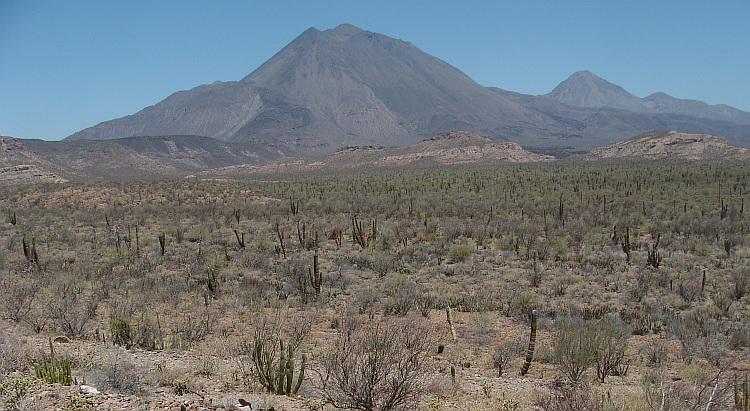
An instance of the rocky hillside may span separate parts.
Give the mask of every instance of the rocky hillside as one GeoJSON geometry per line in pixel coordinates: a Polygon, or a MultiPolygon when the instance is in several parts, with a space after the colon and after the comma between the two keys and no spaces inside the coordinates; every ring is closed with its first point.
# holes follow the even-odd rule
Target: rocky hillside
{"type": "Polygon", "coordinates": [[[639,159],[656,160],[660,159],[688,161],[745,161],[750,160],[750,149],[730,145],[726,141],[715,136],[700,134],[687,134],[674,131],[654,131],[629,139],[595,149],[583,157],[588,160],[615,159],[639,159]]]}
{"type": "Polygon", "coordinates": [[[59,168],[23,145],[19,140],[9,137],[0,136],[0,185],[28,184],[62,182],[67,180],[57,175],[59,168]]]}
{"type": "Polygon", "coordinates": [[[108,179],[127,179],[177,177],[209,169],[241,164],[253,164],[279,157],[286,153],[265,146],[256,144],[235,144],[199,136],[161,136],[159,137],[136,137],[103,141],[84,140],[52,142],[39,140],[23,140],[23,144],[32,149],[46,160],[83,176],[108,179]]]}
{"type": "Polygon", "coordinates": [[[440,133],[413,145],[403,147],[389,148],[382,145],[369,145],[349,146],[338,149],[332,155],[315,159],[293,158],[282,158],[261,164],[230,167],[202,172],[200,176],[239,176],[251,173],[266,174],[270,173],[318,170],[337,170],[367,167],[371,168],[440,165],[516,163],[543,162],[554,161],[554,157],[548,155],[533,153],[512,142],[496,142],[466,131],[454,131],[440,133]]]}

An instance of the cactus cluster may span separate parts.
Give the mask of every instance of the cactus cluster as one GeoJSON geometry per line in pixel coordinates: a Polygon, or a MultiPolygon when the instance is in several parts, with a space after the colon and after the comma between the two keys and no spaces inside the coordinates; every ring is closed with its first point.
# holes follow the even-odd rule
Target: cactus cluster
{"type": "Polygon", "coordinates": [[[306,363],[306,357],[303,355],[296,382],[294,382],[294,348],[293,344],[289,344],[285,347],[282,338],[279,341],[279,356],[277,362],[275,353],[269,352],[262,340],[256,340],[252,355],[252,359],[255,366],[259,382],[270,392],[279,395],[295,395],[299,389],[303,380],[306,363]]]}
{"type": "Polygon", "coordinates": [[[358,244],[363,248],[367,248],[367,245],[372,243],[377,240],[377,218],[370,221],[370,228],[371,232],[369,235],[366,233],[366,229],[364,223],[360,221],[354,216],[352,219],[352,233],[353,241],[358,244]]]}
{"type": "Polygon", "coordinates": [[[38,269],[40,266],[37,250],[35,238],[33,235],[31,238],[31,242],[27,241],[25,234],[22,239],[22,246],[25,258],[32,265],[36,265],[38,269]]]}
{"type": "Polygon", "coordinates": [[[55,356],[51,338],[50,340],[50,357],[44,356],[41,363],[35,363],[34,366],[35,374],[38,379],[50,384],[57,383],[68,386],[72,384],[71,367],[70,359],[66,356],[58,357],[55,356]]]}

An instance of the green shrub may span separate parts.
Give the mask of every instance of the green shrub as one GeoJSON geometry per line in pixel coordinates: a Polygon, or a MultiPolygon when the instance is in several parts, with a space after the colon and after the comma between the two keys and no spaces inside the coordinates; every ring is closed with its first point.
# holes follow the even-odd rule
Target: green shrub
{"type": "Polygon", "coordinates": [[[125,314],[119,316],[110,323],[110,331],[113,343],[128,348],[132,346],[132,335],[130,323],[130,318],[125,314]]]}
{"type": "Polygon", "coordinates": [[[572,320],[559,324],[553,338],[553,359],[565,376],[573,383],[578,383],[587,369],[596,365],[597,377],[602,383],[606,376],[624,374],[627,369],[624,363],[629,334],[626,327],[620,322],[605,318],[597,321],[572,320]]]}
{"type": "Polygon", "coordinates": [[[463,262],[468,259],[471,254],[472,246],[467,244],[454,244],[449,247],[448,254],[449,259],[451,263],[463,262]]]}
{"type": "Polygon", "coordinates": [[[186,239],[192,242],[196,242],[205,240],[209,237],[210,233],[207,227],[203,225],[196,225],[189,229],[185,235],[186,239]]]}

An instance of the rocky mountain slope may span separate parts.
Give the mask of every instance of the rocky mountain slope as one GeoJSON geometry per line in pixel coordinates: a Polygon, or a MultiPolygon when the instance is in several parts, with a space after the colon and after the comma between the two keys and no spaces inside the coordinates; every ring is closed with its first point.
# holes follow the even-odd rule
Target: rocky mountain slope
{"type": "Polygon", "coordinates": [[[637,159],[656,160],[660,159],[686,161],[750,161],[750,149],[730,145],[725,141],[715,136],[700,134],[687,134],[674,131],[654,131],[608,145],[594,149],[582,158],[589,160],[616,159],[637,159]]]}
{"type": "Polygon", "coordinates": [[[671,113],[677,110],[665,102],[650,110],[633,95],[629,104],[618,104],[628,93],[616,86],[610,87],[590,75],[583,75],[584,85],[569,81],[547,97],[526,96],[482,86],[451,65],[421,51],[410,43],[360,29],[350,25],[343,25],[323,32],[311,27],[241,81],[214,83],[175,93],[156,105],[148,107],[132,115],[98,124],[74,134],[67,139],[108,139],[138,136],[191,134],[236,142],[251,142],[274,146],[298,156],[308,157],[329,154],[342,146],[377,144],[396,146],[412,144],[446,130],[466,130],[497,141],[512,141],[541,152],[587,150],[653,129],[676,129],[684,132],[717,134],[738,144],[750,145],[750,125],[671,113]]]}

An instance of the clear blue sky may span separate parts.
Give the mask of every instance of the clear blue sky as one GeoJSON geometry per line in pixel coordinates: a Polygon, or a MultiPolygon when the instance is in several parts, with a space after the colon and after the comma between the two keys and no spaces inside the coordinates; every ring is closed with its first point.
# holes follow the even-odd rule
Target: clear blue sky
{"type": "Polygon", "coordinates": [[[463,1],[284,1],[92,0],[0,0],[0,135],[58,140],[91,125],[130,114],[160,101],[173,92],[220,80],[240,80],[309,27],[328,29],[344,23],[412,42],[416,47],[455,66],[481,84],[528,94],[545,94],[575,71],[588,70],[640,97],[662,90],[675,97],[701,100],[711,104],[723,103],[750,112],[750,0],[722,1],[463,1]]]}

